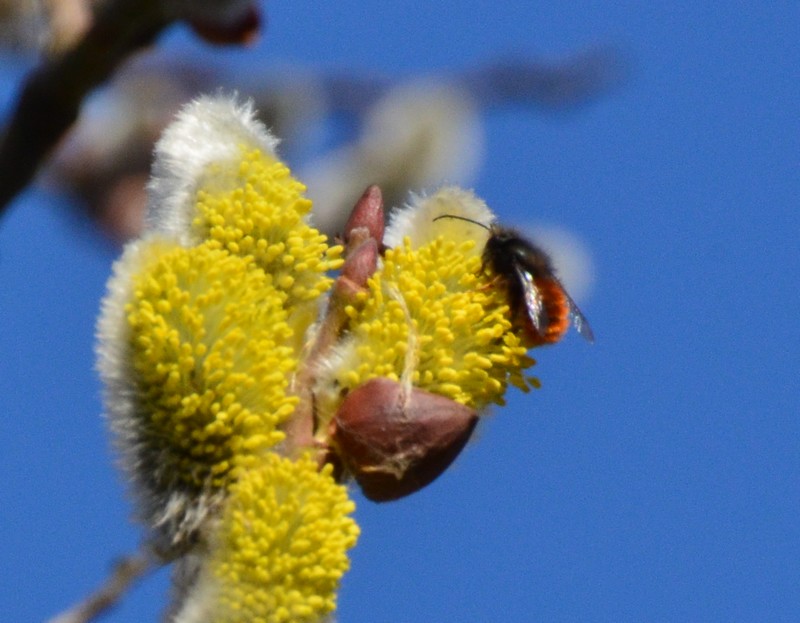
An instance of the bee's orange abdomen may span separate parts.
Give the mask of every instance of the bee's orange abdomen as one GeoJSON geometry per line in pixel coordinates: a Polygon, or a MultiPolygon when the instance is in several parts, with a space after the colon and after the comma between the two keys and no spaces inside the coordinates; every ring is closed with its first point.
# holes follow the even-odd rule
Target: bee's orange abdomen
{"type": "Polygon", "coordinates": [[[546,325],[542,327],[541,333],[536,331],[529,318],[525,324],[527,340],[531,346],[550,344],[558,342],[569,328],[569,301],[562,286],[557,280],[545,277],[536,277],[534,282],[538,290],[547,319],[546,325]]]}

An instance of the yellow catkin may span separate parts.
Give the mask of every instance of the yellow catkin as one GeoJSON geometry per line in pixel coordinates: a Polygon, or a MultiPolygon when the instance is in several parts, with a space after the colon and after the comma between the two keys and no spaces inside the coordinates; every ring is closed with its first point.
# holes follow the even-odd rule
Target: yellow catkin
{"type": "Polygon", "coordinates": [[[418,248],[412,248],[408,240],[401,246],[386,251],[382,268],[370,279],[367,292],[347,310],[351,321],[351,337],[339,351],[333,385],[337,388],[336,396],[322,395],[330,402],[322,407],[328,413],[332,412],[341,393],[338,388],[352,389],[373,377],[407,378],[416,386],[479,409],[491,403],[503,404],[503,395],[510,383],[524,390],[537,385],[537,380],[523,377],[523,371],[534,364],[520,338],[514,333],[504,292],[490,284],[489,277],[481,274],[481,259],[472,251],[473,241],[456,242],[439,237],[418,248]]]}
{"type": "Polygon", "coordinates": [[[355,508],[344,487],[333,480],[330,465],[319,472],[315,461],[306,456],[294,462],[270,452],[256,468],[247,471],[231,489],[216,535],[211,558],[202,580],[215,597],[208,620],[218,623],[299,623],[317,621],[335,609],[337,585],[349,566],[347,551],[355,545],[359,532],[358,526],[350,516],[355,508]]]}
{"type": "Polygon", "coordinates": [[[243,150],[241,162],[234,180],[227,179],[231,174],[226,171],[216,171],[216,177],[225,177],[225,184],[214,184],[215,174],[213,168],[206,176],[208,183],[197,194],[197,215],[194,221],[194,227],[200,239],[206,239],[235,255],[251,256],[270,278],[274,286],[288,295],[284,306],[293,309],[292,321],[301,333],[314,319],[318,300],[331,286],[333,280],[325,273],[341,265],[342,246],[328,246],[326,237],[306,222],[312,203],[303,196],[305,186],[293,178],[287,166],[260,150],[243,150]]]}
{"type": "Polygon", "coordinates": [[[284,308],[285,294],[272,287],[263,271],[249,258],[238,257],[207,244],[189,249],[156,243],[147,251],[145,264],[133,279],[133,298],[125,305],[135,386],[139,454],[143,462],[153,457],[151,479],[162,487],[176,486],[193,489],[225,487],[232,477],[233,468],[250,466],[262,452],[284,439],[277,427],[292,413],[297,400],[287,394],[288,381],[296,366],[295,352],[285,345],[293,339],[284,308]]]}

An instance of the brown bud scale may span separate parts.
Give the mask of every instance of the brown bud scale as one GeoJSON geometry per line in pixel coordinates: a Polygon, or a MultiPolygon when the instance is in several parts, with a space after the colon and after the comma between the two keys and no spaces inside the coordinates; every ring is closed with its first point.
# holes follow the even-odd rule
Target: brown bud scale
{"type": "Polygon", "coordinates": [[[473,409],[442,396],[417,388],[406,389],[399,382],[384,378],[374,378],[348,394],[331,423],[329,433],[332,447],[349,473],[355,478],[367,498],[377,502],[395,500],[415,492],[431,483],[447,468],[463,449],[478,421],[477,413],[473,409]]]}

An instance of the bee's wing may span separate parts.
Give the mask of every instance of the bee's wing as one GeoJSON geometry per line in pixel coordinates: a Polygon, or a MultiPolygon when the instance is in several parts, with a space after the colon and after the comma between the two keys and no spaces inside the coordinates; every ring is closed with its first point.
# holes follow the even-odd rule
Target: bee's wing
{"type": "Polygon", "coordinates": [[[548,315],[544,307],[541,296],[532,276],[530,272],[517,263],[513,263],[516,276],[523,287],[525,304],[527,314],[536,332],[543,337],[549,322],[548,315]]]}
{"type": "Polygon", "coordinates": [[[578,333],[588,342],[593,343],[594,341],[594,334],[587,319],[567,292],[562,285],[562,289],[569,305],[569,314],[570,320],[578,333]]]}

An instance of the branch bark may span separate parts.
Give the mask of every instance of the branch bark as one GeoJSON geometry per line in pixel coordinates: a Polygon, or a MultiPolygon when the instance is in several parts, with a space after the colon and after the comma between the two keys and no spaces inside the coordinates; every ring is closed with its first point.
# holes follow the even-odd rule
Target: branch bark
{"type": "Polygon", "coordinates": [[[83,98],[94,88],[106,80],[122,61],[134,52],[148,45],[173,18],[164,11],[160,0],[113,0],[102,5],[91,28],[73,48],[56,58],[45,62],[28,78],[0,144],[0,216],[4,212],[10,202],[33,178],[43,160],[77,118],[83,98]]]}
{"type": "Polygon", "coordinates": [[[156,569],[163,563],[146,548],[136,554],[123,558],[116,563],[110,575],[102,585],[85,599],[66,611],[51,619],[48,623],[89,623],[112,608],[132,586],[135,582],[149,572],[156,569]]]}

